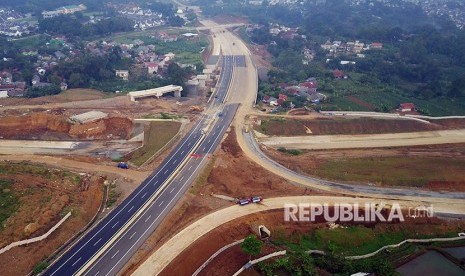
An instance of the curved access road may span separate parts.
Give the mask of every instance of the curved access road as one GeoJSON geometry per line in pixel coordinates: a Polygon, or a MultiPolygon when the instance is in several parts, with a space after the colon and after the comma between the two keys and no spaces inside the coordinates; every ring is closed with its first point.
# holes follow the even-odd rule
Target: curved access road
{"type": "Polygon", "coordinates": [[[455,130],[450,130],[430,131],[403,133],[375,134],[353,135],[330,135],[279,137],[270,137],[260,138],[259,142],[266,146],[277,148],[282,147],[290,149],[338,149],[361,148],[392,147],[426,145],[460,143],[465,143],[465,129],[459,129],[455,130]]]}
{"type": "MultiPolygon", "coordinates": [[[[358,204],[362,206],[367,203],[384,203],[389,205],[395,202],[399,204],[403,208],[416,207],[420,204],[411,201],[387,200],[375,200],[371,198],[338,197],[332,196],[298,196],[296,197],[288,197],[270,198],[266,199],[260,204],[251,204],[244,206],[236,205],[219,210],[204,217],[191,224],[169,240],[145,261],[132,275],[136,276],[157,275],[173,260],[183,251],[200,238],[214,229],[235,219],[256,213],[271,210],[283,209],[285,204],[318,203],[322,204],[326,203],[330,205],[346,203],[349,204],[358,204]]],[[[435,204],[434,207],[435,212],[448,212],[451,206],[448,204],[435,204]]],[[[465,215],[465,205],[461,204],[452,204],[454,209],[465,215]]]]}

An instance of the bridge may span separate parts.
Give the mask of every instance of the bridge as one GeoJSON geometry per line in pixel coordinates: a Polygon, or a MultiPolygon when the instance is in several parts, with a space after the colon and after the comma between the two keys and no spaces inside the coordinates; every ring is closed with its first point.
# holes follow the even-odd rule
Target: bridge
{"type": "Polygon", "coordinates": [[[143,90],[139,91],[129,92],[128,95],[130,97],[131,101],[136,101],[136,99],[148,97],[152,97],[154,96],[158,98],[164,95],[164,94],[174,92],[174,96],[178,98],[181,97],[181,92],[184,89],[180,86],[173,85],[169,85],[167,86],[151,89],[143,90]]]}

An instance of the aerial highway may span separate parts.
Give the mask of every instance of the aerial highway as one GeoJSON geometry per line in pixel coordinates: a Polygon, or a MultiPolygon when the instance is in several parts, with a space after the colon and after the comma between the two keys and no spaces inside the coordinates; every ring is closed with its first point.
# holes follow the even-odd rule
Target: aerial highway
{"type": "Polygon", "coordinates": [[[194,179],[195,173],[199,171],[206,159],[216,148],[232,120],[238,106],[237,104],[228,105],[224,104],[232,77],[235,58],[231,56],[223,56],[221,62],[221,75],[217,87],[216,96],[210,101],[205,112],[188,133],[178,144],[160,165],[135,191],[93,228],[83,236],[64,254],[48,268],[44,275],[71,275],[78,274],[101,275],[116,274],[125,263],[159,224],[194,179]]]}

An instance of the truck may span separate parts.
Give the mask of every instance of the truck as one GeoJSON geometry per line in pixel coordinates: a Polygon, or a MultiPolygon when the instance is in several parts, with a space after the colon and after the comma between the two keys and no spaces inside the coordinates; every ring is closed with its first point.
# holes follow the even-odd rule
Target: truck
{"type": "Polygon", "coordinates": [[[129,169],[129,164],[125,162],[119,162],[117,166],[118,168],[125,169],[129,169]]]}
{"type": "Polygon", "coordinates": [[[201,131],[201,132],[204,136],[207,132],[208,130],[208,127],[204,127],[201,131]]]}

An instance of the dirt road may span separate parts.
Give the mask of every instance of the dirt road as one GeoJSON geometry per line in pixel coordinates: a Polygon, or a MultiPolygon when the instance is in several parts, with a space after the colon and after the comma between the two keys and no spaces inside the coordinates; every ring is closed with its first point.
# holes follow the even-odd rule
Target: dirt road
{"type": "Polygon", "coordinates": [[[111,166],[95,164],[67,159],[65,158],[48,156],[32,155],[15,155],[1,156],[0,154],[0,160],[15,161],[28,161],[51,165],[56,167],[60,167],[75,170],[79,172],[97,172],[108,173],[118,175],[132,180],[137,183],[141,183],[144,179],[145,180],[150,172],[144,172],[132,170],[130,169],[126,170],[120,169],[115,166],[111,166]]]}
{"type": "Polygon", "coordinates": [[[465,129],[456,130],[431,131],[407,133],[385,134],[361,135],[329,135],[282,137],[272,137],[260,138],[258,141],[267,146],[276,148],[283,147],[290,149],[337,149],[360,148],[392,147],[426,145],[457,143],[465,143],[465,129]]]}
{"type": "MultiPolygon", "coordinates": [[[[157,275],[179,254],[195,241],[212,230],[228,222],[241,217],[259,212],[278,209],[282,209],[285,204],[316,203],[327,203],[331,205],[337,203],[346,203],[350,204],[357,203],[362,206],[366,203],[379,203],[382,201],[366,198],[355,198],[327,196],[301,196],[297,197],[286,197],[265,199],[262,204],[252,204],[244,206],[237,205],[225,208],[208,215],[188,226],[167,242],[139,267],[133,274],[134,276],[157,275]]],[[[460,210],[461,214],[465,214],[465,205],[458,203],[452,204],[434,204],[434,212],[447,212],[451,209],[460,210]]],[[[409,201],[396,201],[382,200],[385,204],[399,203],[402,208],[416,207],[422,205],[409,201]]]]}

